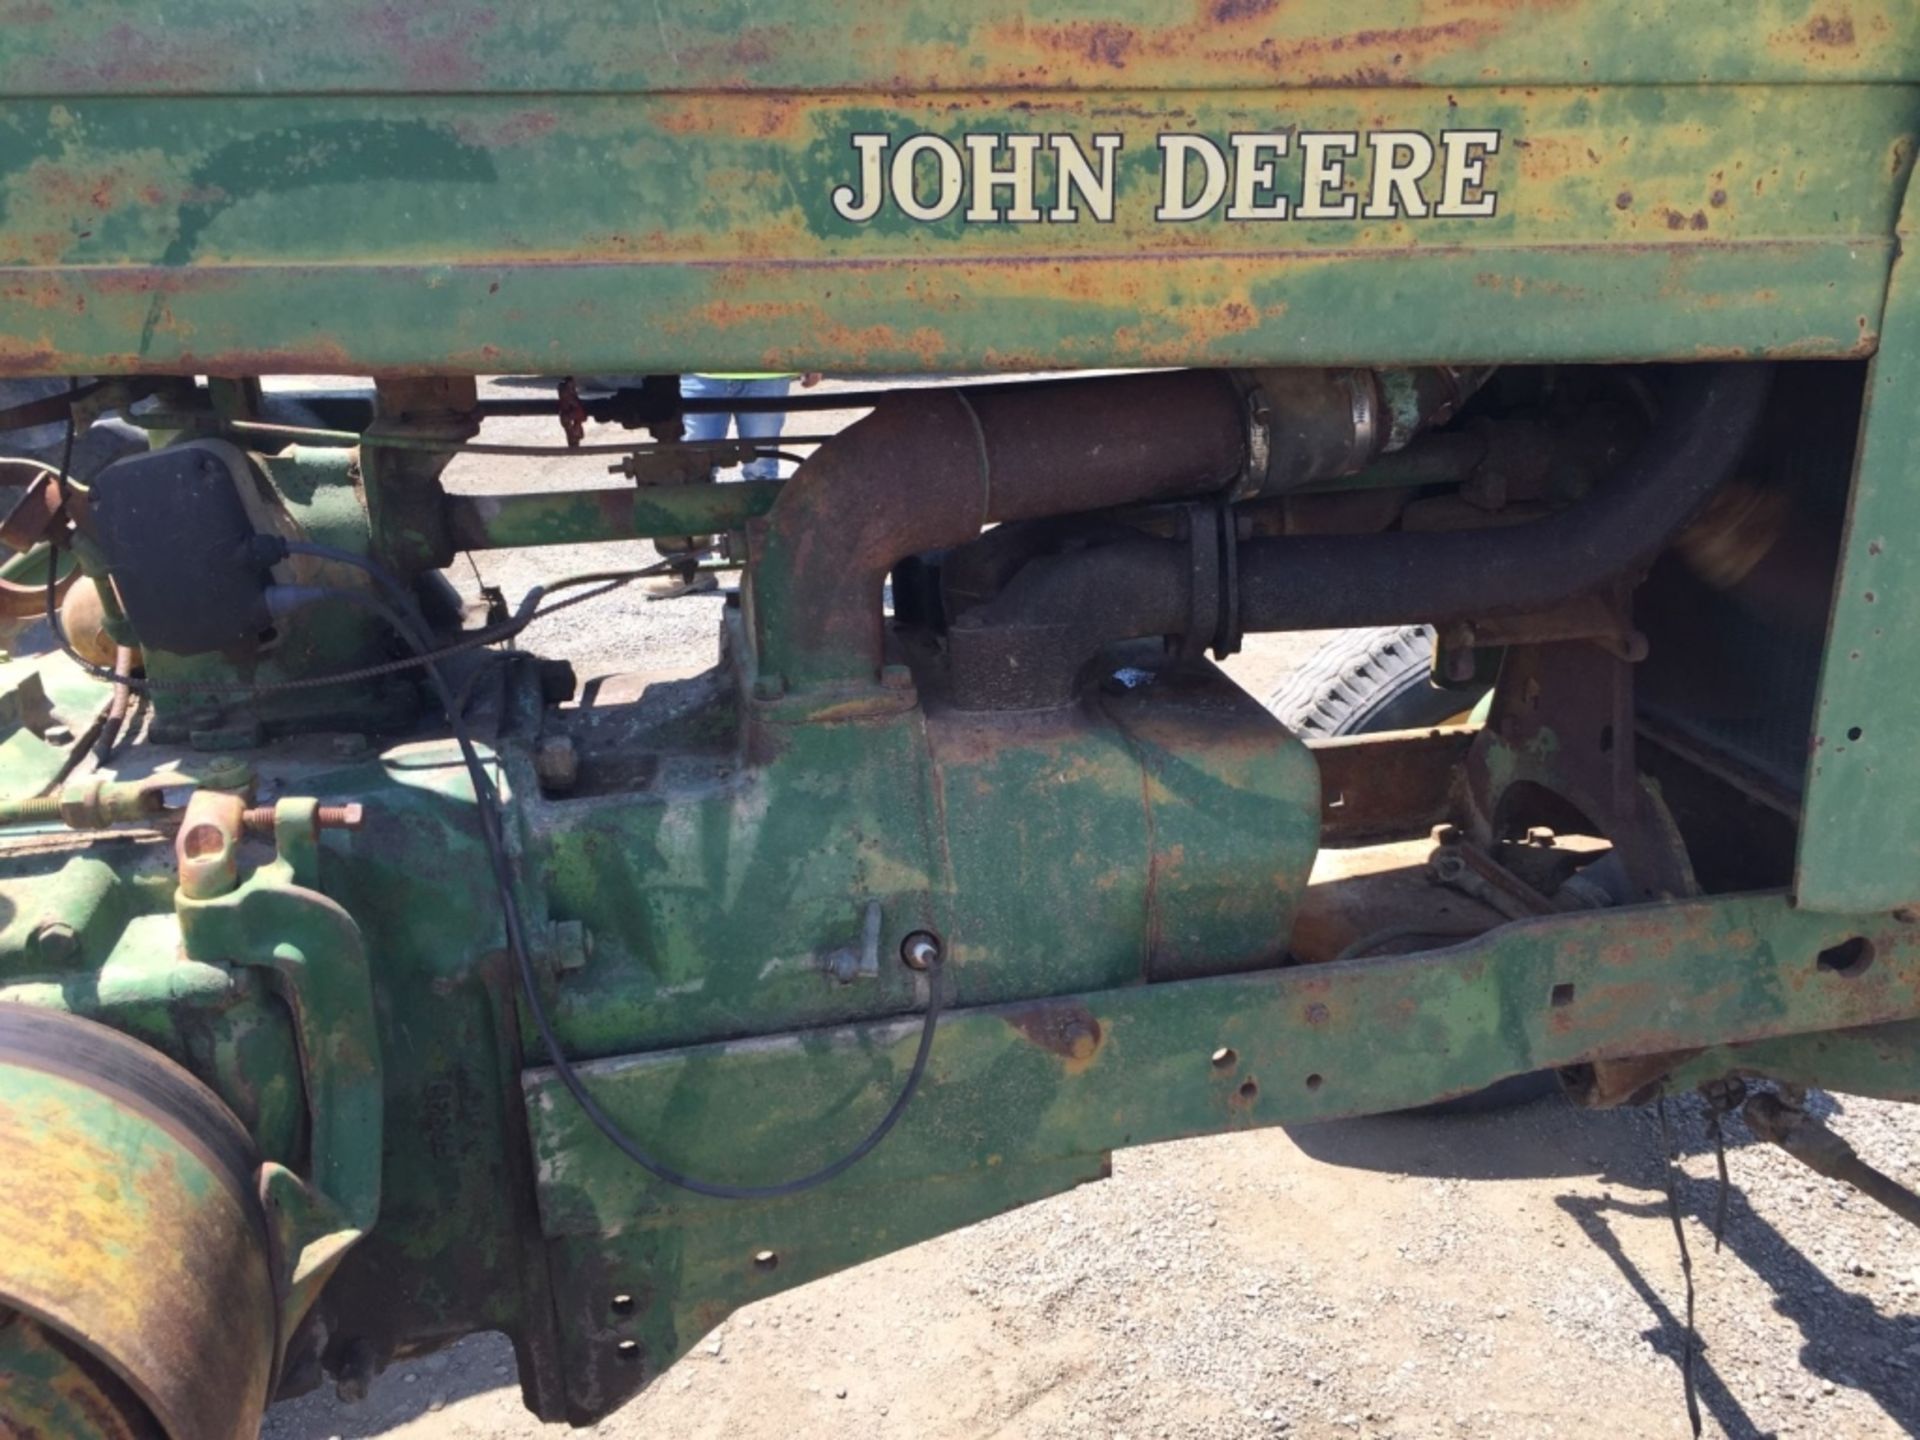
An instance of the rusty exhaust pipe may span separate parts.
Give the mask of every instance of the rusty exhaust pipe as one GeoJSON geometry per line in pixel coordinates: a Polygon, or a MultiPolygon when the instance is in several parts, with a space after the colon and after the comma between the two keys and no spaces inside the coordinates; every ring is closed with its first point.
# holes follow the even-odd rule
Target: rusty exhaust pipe
{"type": "Polygon", "coordinates": [[[769,516],[749,526],[751,554],[744,590],[760,693],[874,686],[883,660],[881,589],[892,567],[907,556],[967,542],[989,524],[1230,492],[1237,496],[1275,493],[1354,470],[1450,414],[1487,373],[1431,368],[1399,371],[1332,370],[1176,371],[1008,386],[901,392],[828,443],[801,466],[769,516]]]}

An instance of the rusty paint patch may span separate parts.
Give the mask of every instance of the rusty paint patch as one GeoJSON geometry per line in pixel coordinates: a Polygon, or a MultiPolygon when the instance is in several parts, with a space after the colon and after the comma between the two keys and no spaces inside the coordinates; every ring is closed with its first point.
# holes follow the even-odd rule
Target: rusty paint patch
{"type": "Polygon", "coordinates": [[[1842,15],[1836,18],[1818,14],[1808,22],[1805,33],[1808,40],[1814,45],[1824,47],[1849,47],[1855,44],[1856,38],[1854,25],[1850,15],[1842,15]]]}
{"type": "Polygon", "coordinates": [[[1075,1002],[1044,1002],[1035,1005],[1016,1008],[1004,1013],[1005,1022],[1031,1042],[1059,1056],[1065,1061],[1067,1073],[1076,1074],[1087,1068],[1097,1054],[1103,1039],[1101,1023],[1085,1005],[1075,1002]]]}

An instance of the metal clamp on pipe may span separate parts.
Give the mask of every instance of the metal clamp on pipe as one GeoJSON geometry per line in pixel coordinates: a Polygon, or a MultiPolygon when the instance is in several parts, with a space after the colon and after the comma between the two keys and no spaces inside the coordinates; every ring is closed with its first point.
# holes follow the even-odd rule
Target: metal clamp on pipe
{"type": "Polygon", "coordinates": [[[1420,367],[1378,370],[1274,368],[1231,372],[1243,394],[1247,427],[1247,467],[1226,496],[1233,501],[1283,494],[1308,485],[1356,473],[1378,457],[1404,449],[1421,432],[1447,423],[1492,373],[1491,368],[1420,367]]]}

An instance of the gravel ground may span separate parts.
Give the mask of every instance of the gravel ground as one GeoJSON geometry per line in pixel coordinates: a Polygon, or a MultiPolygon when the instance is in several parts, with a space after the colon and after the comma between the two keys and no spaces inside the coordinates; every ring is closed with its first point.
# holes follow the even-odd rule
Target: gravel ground
{"type": "MultiPolygon", "coordinates": [[[[1556,1100],[1493,1116],[1354,1121],[1185,1142],[1116,1154],[1112,1178],[757,1304],[731,1318],[645,1395],[595,1428],[598,1435],[765,1438],[801,1435],[1231,1440],[1276,1437],[1688,1435],[1681,1378],[1685,1295],[1666,1199],[1659,1128],[1648,1112],[1582,1113],[1556,1100]]],[[[1701,1111],[1686,1101],[1671,1110],[1682,1159],[1678,1192],[1698,1286],[1698,1390],[1707,1435],[1920,1436],[1920,1232],[1728,1125],[1730,1189],[1723,1248],[1709,1234],[1719,1188],[1701,1111]]],[[[532,1437],[504,1339],[487,1335],[391,1371],[354,1407],[317,1394],[275,1408],[264,1430],[269,1439],[532,1437]]],[[[651,604],[632,590],[544,622],[526,643],[574,658],[582,673],[686,674],[711,658],[719,601],[707,596],[651,604]]],[[[1864,1157],[1909,1184],[1920,1184],[1920,1127],[1904,1107],[1816,1094],[1815,1101],[1864,1157]]],[[[642,545],[482,558],[480,571],[514,597],[537,576],[651,558],[642,545]]],[[[465,462],[450,479],[458,490],[593,484],[591,462],[465,462]]],[[[1290,636],[1260,644],[1228,668],[1262,694],[1307,648],[1290,636]]],[[[838,413],[805,422],[817,434],[852,417],[838,413]]],[[[552,440],[549,430],[524,421],[518,438],[552,440]]]]}

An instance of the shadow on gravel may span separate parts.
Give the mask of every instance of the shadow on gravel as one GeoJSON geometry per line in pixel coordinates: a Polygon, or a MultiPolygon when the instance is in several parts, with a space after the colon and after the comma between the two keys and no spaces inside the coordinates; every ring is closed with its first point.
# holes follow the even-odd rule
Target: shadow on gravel
{"type": "MultiPolygon", "coordinates": [[[[1620,1272],[1657,1322],[1644,1336],[1653,1349],[1681,1369],[1686,1352],[1684,1319],[1630,1258],[1609,1218],[1666,1223],[1666,1171],[1658,1119],[1646,1109],[1580,1110],[1557,1098],[1500,1113],[1440,1118],[1394,1115],[1292,1128],[1287,1132],[1303,1152],[1325,1163],[1432,1178],[1490,1179],[1587,1177],[1650,1196],[1644,1200],[1561,1194],[1555,1201],[1620,1272]]],[[[1797,1325],[1803,1338],[1799,1359],[1810,1385],[1822,1381],[1869,1396],[1905,1434],[1920,1437],[1920,1377],[1908,1357],[1920,1341],[1920,1314],[1882,1311],[1872,1300],[1840,1286],[1754,1209],[1737,1185],[1727,1191],[1723,1245],[1772,1290],[1774,1311],[1797,1325]]],[[[1696,1352],[1695,1380],[1700,1404],[1731,1440],[1770,1440],[1776,1430],[1752,1417],[1704,1343],[1696,1352]]],[[[1700,1101],[1669,1102],[1676,1148],[1688,1156],[1711,1153],[1713,1144],[1700,1101]]],[[[1681,1210],[1709,1231],[1722,1200],[1718,1182],[1680,1176],[1681,1210]]],[[[1844,1111],[1843,1100],[1811,1090],[1806,1107],[1823,1120],[1844,1111]]],[[[1723,1133],[1729,1150],[1760,1144],[1737,1118],[1727,1120],[1723,1133]]],[[[1796,1163],[1781,1154],[1774,1162],[1791,1171],[1796,1163]]],[[[1696,1278],[1709,1286],[1696,1258],[1696,1278]]]]}
{"type": "MultiPolygon", "coordinates": [[[[1774,1310],[1795,1323],[1805,1339],[1798,1359],[1807,1375],[1868,1395],[1908,1436],[1920,1436],[1920,1388],[1911,1372],[1894,1364],[1920,1327],[1920,1316],[1882,1312],[1871,1300],[1840,1287],[1751,1208],[1742,1189],[1729,1189],[1724,1244],[1774,1291],[1774,1310]]],[[[1656,1352],[1684,1368],[1686,1333],[1684,1322],[1626,1254],[1607,1216],[1664,1221],[1668,1212],[1664,1198],[1644,1203],[1563,1195],[1556,1202],[1615,1265],[1657,1321],[1645,1337],[1656,1352]]],[[[1699,1403],[1731,1440],[1769,1440],[1777,1432],[1754,1421],[1712,1362],[1709,1336],[1704,1335],[1696,1352],[1695,1377],[1699,1403]]],[[[1711,1227],[1719,1199],[1718,1185],[1690,1180],[1681,1183],[1682,1210],[1703,1226],[1711,1227]]]]}
{"type": "Polygon", "coordinates": [[[362,1440],[383,1435],[444,1406],[485,1392],[511,1387],[516,1408],[519,1402],[511,1344],[503,1334],[483,1333],[467,1337],[435,1355],[397,1361],[373,1381],[365,1398],[354,1403],[336,1400],[330,1383],[307,1395],[274,1405],[267,1413],[260,1440],[362,1440]]]}
{"type": "MultiPolygon", "coordinates": [[[[1524,1106],[1470,1115],[1434,1116],[1405,1113],[1290,1127],[1285,1131],[1303,1153],[1326,1164],[1428,1178],[1487,1180],[1584,1176],[1642,1190],[1664,1185],[1658,1122],[1649,1108],[1586,1110],[1557,1095],[1524,1106]]],[[[1712,1146],[1698,1101],[1670,1101],[1676,1145],[1683,1154],[1711,1153],[1712,1146]]],[[[1810,1091],[1806,1100],[1809,1112],[1825,1120],[1841,1108],[1824,1092],[1810,1091]]],[[[1758,1144],[1740,1123],[1729,1122],[1723,1133],[1729,1150],[1758,1144]]]]}
{"type": "Polygon", "coordinates": [[[1287,1134],[1306,1155],[1327,1164],[1427,1178],[1504,1179],[1591,1176],[1642,1189],[1658,1181],[1657,1131],[1649,1118],[1630,1111],[1582,1111],[1556,1096],[1520,1108],[1479,1114],[1431,1117],[1402,1113],[1287,1128],[1287,1134]]]}

